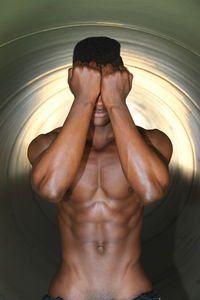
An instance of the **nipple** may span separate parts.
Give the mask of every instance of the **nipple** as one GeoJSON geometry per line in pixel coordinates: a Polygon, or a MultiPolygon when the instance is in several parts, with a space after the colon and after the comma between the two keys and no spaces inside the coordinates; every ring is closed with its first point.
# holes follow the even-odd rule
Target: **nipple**
{"type": "Polygon", "coordinates": [[[133,192],[133,188],[131,187],[128,188],[129,193],[132,193],[133,192]]]}

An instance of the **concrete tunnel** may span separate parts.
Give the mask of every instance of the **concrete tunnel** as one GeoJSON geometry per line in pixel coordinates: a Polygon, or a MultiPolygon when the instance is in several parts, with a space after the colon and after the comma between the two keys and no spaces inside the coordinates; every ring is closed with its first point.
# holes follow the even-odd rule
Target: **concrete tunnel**
{"type": "Polygon", "coordinates": [[[200,127],[200,58],[200,2],[196,0],[159,0],[122,0],[95,1],[83,0],[32,1],[20,0],[1,1],[0,20],[0,137],[0,164],[1,168],[0,179],[0,300],[39,300],[47,291],[49,283],[60,261],[59,236],[56,217],[56,206],[40,198],[33,193],[30,186],[30,165],[27,159],[27,148],[31,140],[39,134],[44,133],[62,125],[73,101],[67,82],[67,71],[71,64],[73,46],[80,40],[89,36],[107,36],[117,39],[121,44],[121,53],[126,66],[134,75],[133,88],[128,97],[127,102],[135,123],[148,129],[157,128],[165,132],[172,140],[174,151],[170,165],[171,181],[167,194],[162,200],[145,208],[145,215],[142,236],[142,263],[154,286],[161,294],[163,300],[200,300],[200,182],[199,178],[200,162],[200,141],[199,137],[200,127]]]}

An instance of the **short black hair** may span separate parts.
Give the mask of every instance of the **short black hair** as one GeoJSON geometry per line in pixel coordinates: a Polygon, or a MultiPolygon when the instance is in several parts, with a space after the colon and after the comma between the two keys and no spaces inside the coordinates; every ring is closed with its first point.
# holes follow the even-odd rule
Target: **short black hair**
{"type": "Polygon", "coordinates": [[[73,63],[77,62],[75,61],[88,62],[95,61],[96,63],[100,65],[104,65],[110,63],[114,66],[118,66],[123,65],[123,61],[120,55],[120,48],[121,46],[119,42],[111,38],[103,36],[99,36],[101,37],[89,37],[80,41],[75,45],[73,53],[73,63]]]}

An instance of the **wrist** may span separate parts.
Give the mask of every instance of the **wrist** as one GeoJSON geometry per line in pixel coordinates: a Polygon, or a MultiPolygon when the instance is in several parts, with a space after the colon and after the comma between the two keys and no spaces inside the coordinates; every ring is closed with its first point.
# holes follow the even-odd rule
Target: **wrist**
{"type": "Polygon", "coordinates": [[[113,96],[105,98],[103,98],[103,101],[107,109],[114,107],[121,107],[125,105],[126,105],[126,104],[125,100],[127,99],[120,97],[118,94],[117,96],[113,96]]]}
{"type": "Polygon", "coordinates": [[[90,106],[95,106],[95,102],[97,101],[92,98],[87,96],[81,95],[80,96],[76,96],[74,99],[74,103],[81,104],[85,106],[89,105],[90,106]]]}

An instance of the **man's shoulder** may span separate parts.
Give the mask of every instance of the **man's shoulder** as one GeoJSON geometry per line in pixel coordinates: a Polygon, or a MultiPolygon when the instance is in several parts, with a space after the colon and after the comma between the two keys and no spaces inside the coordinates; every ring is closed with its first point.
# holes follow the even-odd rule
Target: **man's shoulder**
{"type": "Polygon", "coordinates": [[[53,138],[54,140],[56,136],[57,136],[60,131],[62,127],[58,127],[60,128],[53,129],[52,131],[45,133],[40,134],[35,138],[32,140],[30,145],[33,145],[42,146],[47,143],[52,142],[53,138]]]}
{"type": "Polygon", "coordinates": [[[32,140],[30,144],[29,145],[27,153],[29,160],[32,164],[34,162],[36,157],[42,152],[48,148],[55,139],[60,131],[62,127],[59,127],[47,133],[40,134],[32,140]]]}
{"type": "Polygon", "coordinates": [[[137,127],[139,131],[142,135],[144,139],[147,143],[148,144],[152,146],[163,155],[166,159],[168,161],[170,160],[173,150],[172,142],[171,141],[167,134],[160,130],[156,128],[154,129],[145,129],[141,127],[137,126],[137,127]]]}
{"type": "Polygon", "coordinates": [[[163,139],[167,141],[170,141],[169,137],[162,131],[156,128],[152,129],[146,129],[142,127],[138,126],[137,127],[137,128],[141,134],[145,137],[151,142],[153,141],[151,140],[158,140],[156,141],[162,140],[163,142],[163,139]]]}

